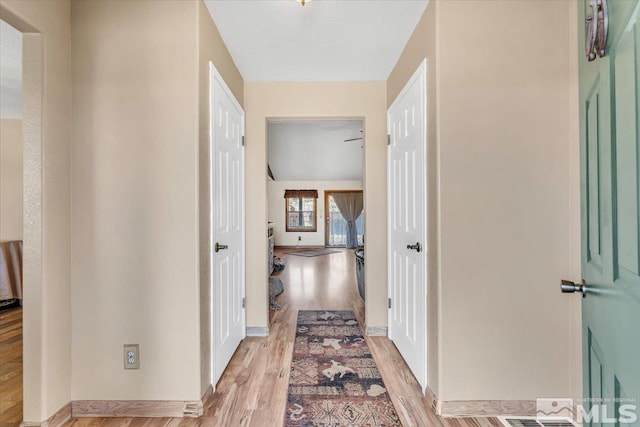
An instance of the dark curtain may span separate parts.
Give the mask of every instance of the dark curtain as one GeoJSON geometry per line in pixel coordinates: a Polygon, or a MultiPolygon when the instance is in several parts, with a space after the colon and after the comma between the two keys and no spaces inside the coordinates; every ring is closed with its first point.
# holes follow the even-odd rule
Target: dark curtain
{"type": "Polygon", "coordinates": [[[342,193],[332,193],[335,202],[342,215],[347,222],[347,237],[346,248],[354,248],[358,247],[357,231],[356,222],[363,210],[363,193],[359,192],[344,192],[342,193]]]}

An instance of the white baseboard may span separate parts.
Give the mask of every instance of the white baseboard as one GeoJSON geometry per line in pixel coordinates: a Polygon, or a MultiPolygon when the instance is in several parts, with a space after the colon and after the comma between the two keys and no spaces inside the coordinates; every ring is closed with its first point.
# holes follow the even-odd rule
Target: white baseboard
{"type": "Polygon", "coordinates": [[[251,327],[246,327],[246,336],[249,337],[268,337],[269,335],[269,328],[267,327],[253,327],[249,326],[251,327]]]}
{"type": "Polygon", "coordinates": [[[382,327],[379,327],[367,326],[365,330],[367,336],[382,336],[387,337],[388,335],[388,329],[386,326],[382,327]]]}

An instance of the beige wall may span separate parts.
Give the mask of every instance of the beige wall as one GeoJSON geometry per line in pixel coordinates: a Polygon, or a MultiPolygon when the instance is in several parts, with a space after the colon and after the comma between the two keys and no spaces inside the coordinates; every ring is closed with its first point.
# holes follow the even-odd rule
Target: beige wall
{"type": "Polygon", "coordinates": [[[73,1],[72,5],[73,123],[73,233],[72,237],[73,335],[73,399],[195,400],[201,398],[200,365],[198,231],[198,6],[196,2],[172,1],[155,2],[141,1],[73,1]],[[141,369],[123,370],[122,354],[125,343],[140,343],[141,369]]]}
{"type": "Polygon", "coordinates": [[[577,76],[571,64],[576,48],[569,45],[574,28],[573,2],[550,2],[542,11],[537,0],[513,2],[497,1],[440,2],[437,9],[438,31],[438,107],[440,144],[441,322],[441,374],[440,395],[443,400],[464,399],[531,399],[571,394],[572,372],[576,367],[571,359],[573,300],[559,294],[559,280],[579,272],[579,240],[572,232],[576,222],[575,198],[579,193],[579,180],[567,165],[574,162],[578,142],[574,119],[578,100],[570,89],[577,76]],[[482,40],[482,48],[469,49],[469,40],[482,40]],[[544,31],[535,23],[545,20],[544,31]],[[485,22],[479,35],[477,22],[485,22]]]}
{"type": "Polygon", "coordinates": [[[248,327],[266,327],[268,323],[267,290],[267,248],[266,243],[267,221],[267,191],[266,174],[267,152],[266,140],[267,132],[266,119],[271,118],[364,118],[366,140],[364,144],[365,167],[363,184],[365,197],[365,227],[368,231],[366,242],[367,261],[366,266],[367,283],[366,322],[368,326],[387,326],[386,294],[386,195],[379,190],[386,187],[386,83],[382,82],[333,82],[311,83],[271,82],[245,82],[244,93],[244,104],[246,115],[246,169],[251,172],[246,175],[246,207],[247,265],[246,269],[247,323],[248,327]]]}
{"type": "Polygon", "coordinates": [[[69,230],[70,226],[70,132],[71,109],[70,98],[70,44],[69,1],[40,1],[0,0],[0,17],[27,35],[23,36],[23,59],[24,199],[24,321],[23,325],[24,359],[24,419],[28,422],[38,422],[47,418],[70,400],[70,376],[71,366],[70,349],[71,335],[69,230]]]}
{"type": "Polygon", "coordinates": [[[268,220],[274,223],[274,234],[276,246],[294,246],[298,245],[307,246],[325,246],[325,191],[338,190],[362,190],[362,181],[275,181],[267,180],[268,207],[268,220]],[[286,232],[285,205],[284,193],[285,189],[316,189],[319,193],[317,203],[317,232],[286,232]],[[302,240],[298,243],[298,236],[302,236],[302,240]]]}
{"type": "Polygon", "coordinates": [[[224,44],[218,31],[203,1],[200,0],[198,9],[199,101],[199,149],[198,153],[199,159],[198,187],[199,205],[199,232],[200,283],[199,287],[200,299],[200,353],[201,375],[201,394],[205,393],[211,382],[211,295],[210,262],[211,240],[210,214],[211,202],[209,179],[211,170],[210,162],[209,119],[209,61],[213,61],[215,66],[238,101],[242,106],[243,96],[243,80],[224,44]]]}
{"type": "Polygon", "coordinates": [[[202,396],[210,384],[210,314],[208,216],[210,205],[208,178],[210,172],[208,131],[209,61],[213,61],[236,96],[242,101],[243,82],[202,1],[129,2],[77,1],[72,2],[74,118],[73,134],[74,218],[73,243],[73,399],[196,400],[202,396]],[[122,344],[140,343],[141,369],[134,372],[122,369],[122,344]]]}
{"type": "Polygon", "coordinates": [[[439,313],[438,239],[438,201],[439,197],[438,178],[438,158],[436,102],[437,97],[436,86],[436,31],[435,10],[438,5],[438,1],[430,1],[387,81],[387,106],[391,105],[423,60],[427,59],[427,115],[426,119],[427,123],[427,198],[426,202],[427,222],[427,358],[427,373],[428,385],[432,390],[437,391],[439,383],[438,361],[439,313]]]}
{"type": "Polygon", "coordinates": [[[1,119],[0,124],[0,241],[7,240],[21,240],[23,236],[23,152],[22,119],[1,119]]]}
{"type": "MultiPolygon", "coordinates": [[[[543,11],[537,1],[486,1],[431,2],[426,13],[435,8],[435,71],[436,111],[427,120],[436,126],[434,155],[438,166],[437,177],[429,177],[437,187],[439,269],[438,276],[438,376],[435,390],[440,400],[513,400],[575,394],[579,387],[579,309],[575,299],[561,296],[557,287],[561,278],[579,279],[579,200],[576,73],[575,10],[574,2],[550,2],[543,11]],[[545,21],[545,30],[541,32],[536,22],[545,21]],[[481,39],[481,46],[470,46],[481,39]]],[[[409,71],[423,58],[434,54],[433,47],[422,38],[409,45],[389,81],[390,99],[406,81],[409,71]]],[[[414,35],[428,32],[428,15],[414,35]]]]}

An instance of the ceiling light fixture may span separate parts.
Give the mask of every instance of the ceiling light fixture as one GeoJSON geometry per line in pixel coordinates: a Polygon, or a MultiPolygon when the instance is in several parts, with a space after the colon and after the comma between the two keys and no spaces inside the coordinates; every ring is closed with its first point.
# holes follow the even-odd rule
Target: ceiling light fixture
{"type": "Polygon", "coordinates": [[[310,0],[297,0],[300,4],[301,2],[302,7],[303,5],[304,7],[305,3],[312,1],[310,0]]]}

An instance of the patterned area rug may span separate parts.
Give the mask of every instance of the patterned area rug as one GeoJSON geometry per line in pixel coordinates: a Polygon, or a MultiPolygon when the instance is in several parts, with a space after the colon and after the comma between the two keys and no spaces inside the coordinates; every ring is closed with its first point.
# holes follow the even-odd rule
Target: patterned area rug
{"type": "Polygon", "coordinates": [[[301,426],[308,427],[328,427],[401,426],[400,421],[386,390],[384,383],[359,328],[353,312],[349,311],[299,311],[284,424],[285,427],[301,426]]]}
{"type": "Polygon", "coordinates": [[[339,251],[332,250],[328,249],[303,249],[305,250],[301,250],[293,252],[289,252],[288,255],[301,256],[308,257],[312,257],[331,254],[338,253],[339,251]]]}

